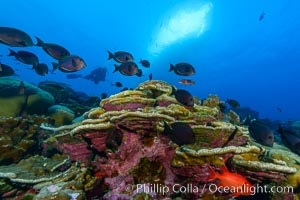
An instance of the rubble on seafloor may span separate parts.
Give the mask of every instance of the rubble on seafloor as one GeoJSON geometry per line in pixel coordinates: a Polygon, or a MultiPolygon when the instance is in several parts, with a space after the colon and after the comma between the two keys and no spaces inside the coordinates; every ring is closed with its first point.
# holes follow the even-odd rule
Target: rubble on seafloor
{"type": "MultiPolygon", "coordinates": [[[[60,180],[64,175],[56,179],[24,184],[35,189],[32,199],[57,199],[54,194],[61,195],[61,199],[75,198],[80,199],[161,199],[165,198],[188,199],[228,199],[233,197],[229,194],[215,193],[208,190],[208,185],[218,183],[211,181],[207,181],[209,174],[208,166],[212,166],[218,172],[225,163],[230,171],[240,174],[249,180],[253,185],[280,186],[293,186],[294,193],[281,193],[267,194],[270,199],[299,198],[300,176],[300,157],[277,144],[272,148],[263,146],[253,141],[250,137],[247,128],[239,125],[239,120],[232,110],[229,117],[221,112],[218,106],[221,102],[217,96],[211,95],[200,105],[195,103],[193,107],[182,106],[172,95],[172,86],[163,81],[153,80],[142,83],[134,90],[124,91],[101,101],[99,107],[92,109],[84,114],[84,120],[75,124],[58,127],[52,127],[42,123],[41,127],[48,137],[42,142],[43,155],[50,157],[55,153],[69,156],[70,161],[75,162],[64,168],[63,174],[69,174],[68,170],[74,169],[75,173],[71,179],[60,180]],[[163,122],[185,122],[191,126],[196,137],[195,143],[179,146],[171,142],[169,138],[163,134],[163,122]],[[202,190],[181,191],[177,188],[183,187],[188,188],[189,184],[202,190]],[[168,193],[154,188],[169,188],[168,193]],[[145,188],[151,188],[155,190],[147,191],[140,188],[141,184],[145,188]],[[67,187],[72,181],[77,181],[73,186],[67,187]],[[222,119],[228,117],[228,122],[222,119]],[[80,173],[84,178],[78,178],[80,173]]],[[[6,184],[7,191],[0,191],[5,194],[14,189],[10,182],[6,184]]],[[[29,174],[33,170],[27,168],[22,171],[29,174]]],[[[0,174],[5,173],[0,166],[0,174]]],[[[12,179],[8,176],[1,176],[7,179],[12,179]]]]}

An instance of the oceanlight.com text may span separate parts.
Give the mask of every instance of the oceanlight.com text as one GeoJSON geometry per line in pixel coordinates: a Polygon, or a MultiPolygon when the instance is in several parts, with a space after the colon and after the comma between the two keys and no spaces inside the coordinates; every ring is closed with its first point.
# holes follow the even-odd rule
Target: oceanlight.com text
{"type": "Polygon", "coordinates": [[[258,185],[253,185],[251,186],[247,185],[243,185],[239,187],[229,186],[218,186],[215,184],[210,184],[208,187],[208,191],[211,193],[217,193],[215,192],[228,194],[231,193],[246,194],[250,195],[254,195],[258,193],[293,193],[293,187],[291,186],[273,186],[269,187],[266,185],[262,186],[257,184],[258,185]]]}
{"type": "Polygon", "coordinates": [[[209,193],[235,194],[241,194],[254,195],[258,193],[293,193],[293,186],[274,186],[268,187],[267,185],[261,186],[263,185],[243,185],[238,187],[230,186],[219,186],[215,184],[205,184],[201,186],[190,184],[185,185],[175,184],[171,186],[167,185],[159,184],[137,184],[136,186],[128,185],[126,186],[126,190],[129,191],[135,190],[135,193],[159,194],[165,195],[169,193],[196,193],[200,194],[209,193]]]}

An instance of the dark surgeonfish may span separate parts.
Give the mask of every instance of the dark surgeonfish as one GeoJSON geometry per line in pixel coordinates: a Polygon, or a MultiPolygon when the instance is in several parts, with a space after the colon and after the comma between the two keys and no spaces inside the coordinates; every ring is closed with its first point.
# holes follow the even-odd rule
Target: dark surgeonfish
{"type": "Polygon", "coordinates": [[[277,132],[281,134],[281,138],[284,145],[290,149],[292,151],[299,155],[300,155],[300,137],[295,133],[289,130],[283,129],[281,125],[279,125],[277,132]]]}
{"type": "Polygon", "coordinates": [[[115,65],[115,70],[112,72],[114,73],[118,71],[123,75],[127,76],[131,76],[135,75],[139,76],[141,72],[142,71],[139,71],[137,64],[134,62],[131,61],[123,63],[119,66],[115,64],[114,67],[115,65]]]}
{"type": "Polygon", "coordinates": [[[262,21],[264,19],[265,13],[266,12],[262,12],[259,17],[259,21],[262,21]]]}
{"type": "Polygon", "coordinates": [[[139,63],[141,63],[141,65],[147,68],[151,67],[150,66],[150,62],[147,60],[143,60],[141,59],[139,63]]]}
{"type": "Polygon", "coordinates": [[[136,74],[139,78],[140,77],[143,75],[143,71],[140,69],[138,69],[138,73],[136,74]]]}
{"type": "Polygon", "coordinates": [[[6,27],[0,27],[0,43],[13,47],[22,47],[33,46],[33,42],[29,35],[26,33],[20,30],[14,28],[6,27]]]}
{"type": "Polygon", "coordinates": [[[236,109],[240,108],[240,105],[238,101],[233,99],[227,99],[226,101],[231,107],[236,109]]]}
{"type": "Polygon", "coordinates": [[[4,77],[14,75],[15,73],[15,71],[9,66],[5,64],[0,63],[0,77],[4,77]]]}
{"type": "Polygon", "coordinates": [[[97,84],[101,81],[105,81],[107,69],[105,67],[103,68],[100,67],[92,71],[87,75],[82,78],[93,81],[96,85],[97,84]]]}
{"type": "Polygon", "coordinates": [[[54,70],[58,69],[63,72],[67,73],[74,72],[78,71],[86,67],[86,64],[84,60],[80,57],[76,55],[69,55],[71,56],[66,56],[59,60],[59,63],[52,63],[53,67],[53,71],[56,71],[54,70]]]}
{"type": "Polygon", "coordinates": [[[108,59],[106,60],[114,59],[116,62],[123,63],[130,61],[133,61],[134,60],[133,56],[129,53],[124,51],[118,51],[114,53],[114,54],[109,51],[107,51],[109,55],[108,59]]]}
{"type": "Polygon", "coordinates": [[[50,43],[44,43],[40,38],[36,37],[37,41],[36,47],[37,46],[42,47],[45,52],[52,57],[57,60],[61,60],[64,56],[69,56],[70,54],[68,50],[61,46],[56,44],[50,43]]]}
{"type": "Polygon", "coordinates": [[[174,71],[175,73],[175,74],[183,76],[190,76],[195,74],[195,70],[193,66],[191,64],[185,63],[179,63],[174,66],[173,64],[170,64],[170,67],[169,72],[174,71]]]}
{"type": "Polygon", "coordinates": [[[48,72],[49,70],[47,65],[43,63],[40,63],[33,67],[33,68],[36,72],[37,74],[41,76],[46,76],[44,75],[48,74],[48,72]]]}
{"type": "Polygon", "coordinates": [[[185,106],[191,106],[191,108],[194,104],[194,99],[193,97],[188,91],[180,89],[176,90],[173,86],[172,91],[172,95],[174,95],[177,101],[185,106]]]}
{"type": "Polygon", "coordinates": [[[101,93],[101,100],[107,98],[108,94],[107,96],[107,93],[101,93]]]}
{"type": "Polygon", "coordinates": [[[149,76],[149,80],[152,80],[152,73],[150,73],[149,76]]]}
{"type": "Polygon", "coordinates": [[[171,141],[175,143],[180,146],[182,145],[195,143],[196,139],[195,140],[195,135],[192,129],[189,125],[189,124],[182,122],[175,122],[171,124],[171,128],[165,121],[164,123],[164,129],[163,133],[169,137],[171,141]]]}
{"type": "Polygon", "coordinates": [[[19,61],[25,64],[28,64],[33,65],[34,68],[39,62],[39,61],[38,57],[34,54],[30,52],[26,51],[20,51],[16,52],[10,49],[9,48],[10,52],[8,55],[9,56],[13,56],[19,61]]]}
{"type": "Polygon", "coordinates": [[[274,142],[274,135],[272,131],[269,126],[262,122],[263,121],[253,120],[248,128],[250,134],[252,138],[253,138],[259,143],[263,145],[272,147],[274,142]]]}

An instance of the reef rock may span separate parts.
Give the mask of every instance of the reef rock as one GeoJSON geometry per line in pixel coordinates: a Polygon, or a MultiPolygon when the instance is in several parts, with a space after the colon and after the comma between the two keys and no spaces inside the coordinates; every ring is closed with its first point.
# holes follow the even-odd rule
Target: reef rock
{"type": "Polygon", "coordinates": [[[14,117],[25,114],[41,114],[39,115],[45,114],[48,108],[49,107],[54,104],[54,99],[52,95],[46,92],[30,83],[23,81],[25,87],[20,86],[22,81],[10,78],[0,78],[0,105],[4,105],[6,106],[1,106],[0,113],[1,116],[14,117]]]}

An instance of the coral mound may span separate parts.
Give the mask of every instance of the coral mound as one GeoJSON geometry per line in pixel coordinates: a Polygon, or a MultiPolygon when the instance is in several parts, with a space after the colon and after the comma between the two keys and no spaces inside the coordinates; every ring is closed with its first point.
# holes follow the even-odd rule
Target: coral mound
{"type": "MultiPolygon", "coordinates": [[[[232,123],[222,121],[224,114],[219,110],[219,98],[212,96],[202,105],[196,104],[192,107],[186,107],[177,102],[172,93],[172,86],[165,82],[156,80],[152,80],[139,85],[136,90],[128,90],[112,96],[100,102],[100,107],[85,113],[85,119],[79,123],[58,128],[42,126],[45,131],[50,131],[50,137],[43,144],[45,153],[54,149],[62,153],[69,155],[71,160],[79,161],[92,169],[96,176],[101,179],[108,190],[103,191],[101,198],[106,199],[141,199],[145,198],[160,199],[167,197],[179,197],[187,199],[195,199],[208,195],[212,198],[223,196],[219,193],[212,194],[208,191],[202,192],[177,192],[170,190],[166,193],[157,190],[147,191],[138,189],[141,184],[148,187],[158,185],[172,188],[175,184],[179,187],[186,187],[190,184],[198,188],[203,188],[205,184],[213,184],[207,181],[209,175],[208,166],[212,166],[218,171],[225,163],[231,172],[235,172],[245,177],[253,184],[261,184],[272,185],[276,184],[287,185],[293,183],[293,187],[299,187],[299,168],[286,159],[282,159],[279,155],[270,154],[270,150],[254,143],[249,136],[248,129],[239,125],[239,119],[235,118],[232,123]],[[170,141],[168,136],[163,134],[164,129],[163,122],[169,123],[176,122],[184,122],[190,125],[196,135],[196,143],[187,145],[179,146],[170,141]]],[[[229,115],[234,115],[233,110],[229,115]]]]}

